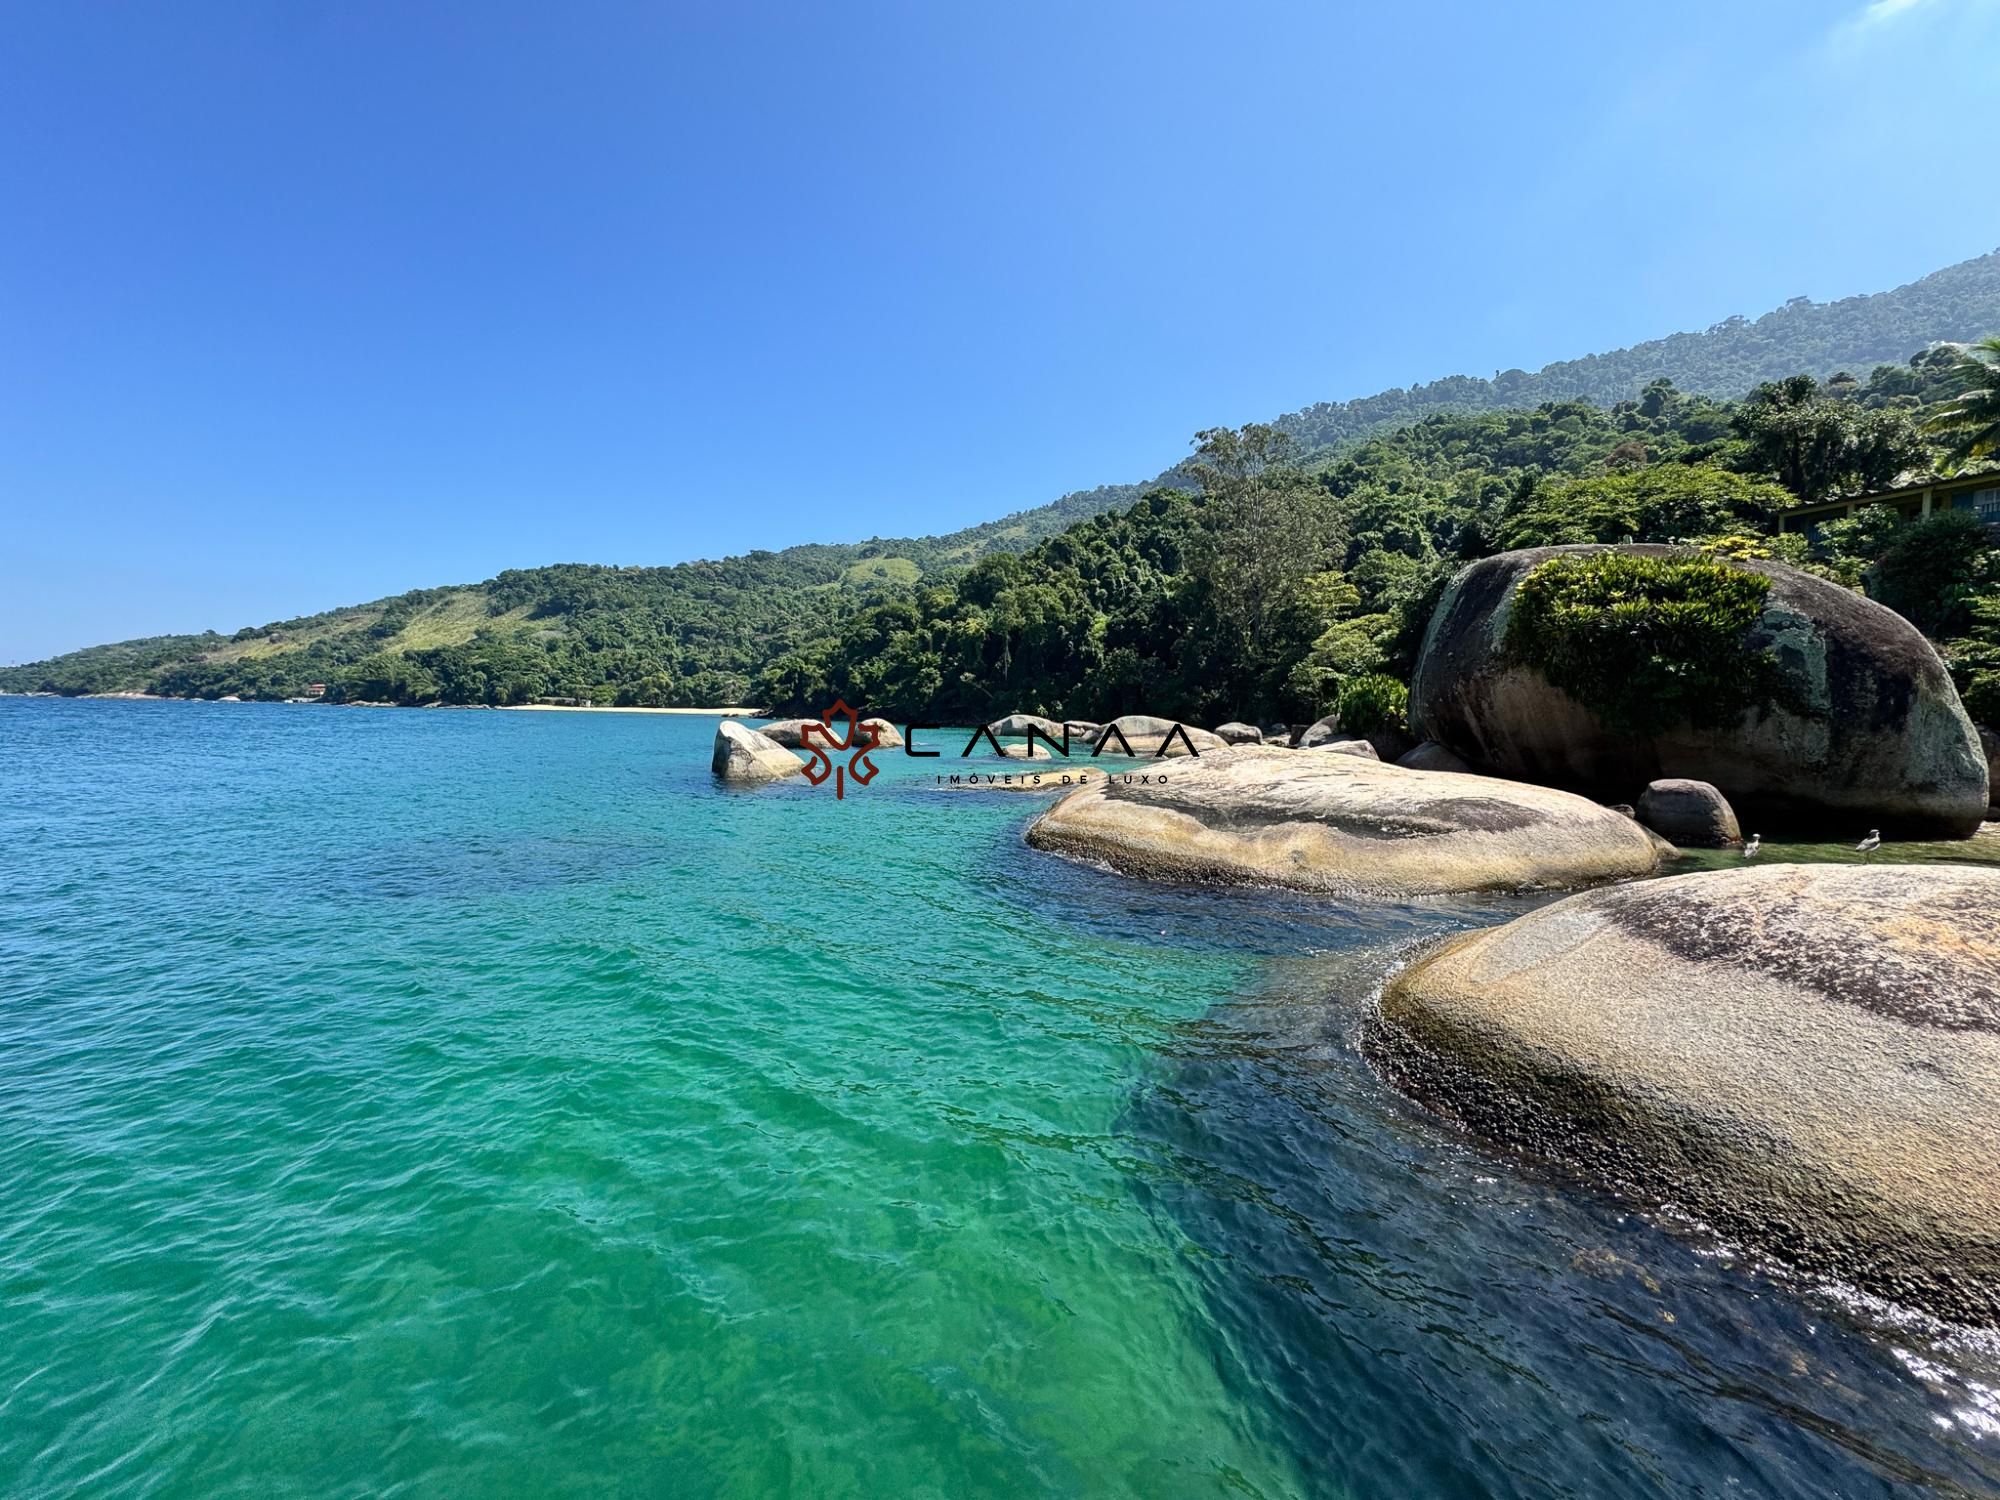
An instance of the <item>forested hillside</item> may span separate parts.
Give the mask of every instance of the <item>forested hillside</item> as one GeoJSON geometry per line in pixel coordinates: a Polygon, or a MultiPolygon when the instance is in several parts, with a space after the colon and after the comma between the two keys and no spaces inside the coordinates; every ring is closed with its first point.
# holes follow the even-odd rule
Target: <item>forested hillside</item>
{"type": "MultiPolygon", "coordinates": [[[[1150,698],[1154,709],[1218,709],[1224,701],[1201,684],[1241,651],[1263,663],[1235,680],[1261,684],[1239,708],[1303,713],[1356,673],[1361,637],[1377,640],[1444,561],[1521,532],[1524,502],[1548,479],[1622,473],[1662,462],[1712,464],[1731,474],[1788,478],[1782,452],[1754,453],[1722,398],[1786,376],[1876,371],[1865,386],[1841,381],[1825,393],[1859,413],[1879,413],[1939,398],[1942,364],[1908,359],[1937,340],[1966,340],[2000,328],[2000,251],[1886,293],[1818,305],[1800,299],[1765,316],[1489,381],[1464,377],[1292,413],[1255,432],[1255,456],[1208,454],[1170,467],[1152,487],[1108,486],[945,536],[815,545],[652,569],[568,564],[511,571],[480,584],[428,589],[331,612],[238,629],[123,642],[0,671],[0,691],[111,692],[285,698],[324,682],[332,699],[512,703],[547,698],[662,705],[737,703],[757,694],[800,704],[834,682],[884,708],[918,703],[933,664],[939,677],[931,702],[956,715],[1021,700],[1078,712],[1123,701],[1117,682],[1152,681],[1171,666],[1177,699],[1150,698]],[[1338,557],[1339,592],[1307,608],[1269,593],[1234,640],[1213,635],[1214,602],[1259,573],[1226,543],[1243,528],[1338,557]],[[1222,458],[1274,473],[1257,507],[1238,512],[1214,466],[1222,458]],[[1021,634],[972,650],[973,617],[1021,614],[1021,634]],[[948,649],[912,646],[910,628],[956,630],[948,649]],[[1191,586],[1203,548],[1222,572],[1191,586]],[[1084,627],[1100,633],[1094,646],[1055,636],[1084,627]],[[1170,633],[1172,649],[1141,639],[1170,633]],[[1058,629],[1057,613],[1083,611],[1058,629]]],[[[1880,460],[1812,483],[1850,486],[1883,475],[1880,460]]],[[[1894,431],[1874,435],[1894,458],[1894,431]]]]}
{"type": "Polygon", "coordinates": [[[1405,425],[1437,412],[1517,409],[1554,401],[1584,400],[1607,407],[1663,378],[1685,393],[1730,398],[1800,372],[1824,379],[1843,370],[1859,374],[1904,359],[1936,342],[1970,340],[2000,330],[2000,250],[1941,270],[1895,290],[1818,304],[1802,296],[1752,321],[1738,315],[1699,333],[1680,333],[1622,350],[1551,364],[1532,374],[1517,369],[1498,373],[1490,380],[1459,376],[1349,402],[1323,403],[1278,418],[1275,424],[1307,454],[1388,427],[1405,425]]]}
{"type": "MultiPolygon", "coordinates": [[[[1435,416],[1312,463],[1274,426],[1205,432],[1191,471],[1196,491],[1156,489],[1128,511],[1094,518],[1024,553],[988,556],[953,585],[924,587],[860,612],[838,634],[779,658],[758,682],[760,699],[799,712],[839,697],[889,715],[975,723],[1015,709],[1096,720],[1142,710],[1201,723],[1317,719],[1357,691],[1379,707],[1397,701],[1438,592],[1457,565],[1508,548],[1575,542],[1662,541],[1725,554],[1777,557],[1871,592],[1953,647],[1963,666],[2000,672],[1999,563],[1984,528],[1966,514],[1904,525],[1882,507],[1821,528],[1818,541],[1772,534],[1781,511],[1803,501],[1879,489],[1945,462],[1956,435],[1938,425],[1975,368],[2000,381],[2000,362],[1941,348],[1859,380],[1795,375],[1733,403],[1682,393],[1663,380],[1608,410],[1577,400],[1520,411],[1435,416]]],[[[2000,675],[1989,687],[2000,714],[2000,675]]]]}

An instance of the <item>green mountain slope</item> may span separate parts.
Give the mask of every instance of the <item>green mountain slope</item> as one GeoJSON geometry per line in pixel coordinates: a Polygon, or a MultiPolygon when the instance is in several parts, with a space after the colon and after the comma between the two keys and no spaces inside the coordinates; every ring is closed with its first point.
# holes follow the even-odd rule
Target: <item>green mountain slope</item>
{"type": "MultiPolygon", "coordinates": [[[[614,568],[577,564],[509,571],[483,583],[431,589],[221,635],[166,636],[95,647],[35,664],[0,669],[0,691],[80,693],[145,690],[179,695],[289,697],[324,682],[334,698],[503,703],[553,697],[649,704],[741,703],[764,668],[833,636],[862,610],[929,584],[949,584],[985,556],[1025,551],[1089,518],[1129,506],[1152,486],[1115,484],[947,535],[806,546],[657,568],[614,568]]],[[[1496,412],[1575,400],[1607,408],[1663,378],[1685,393],[1726,397],[1795,373],[1862,375],[1940,340],[1966,340],[2000,329],[2000,250],[1887,292],[1818,305],[1800,298],[1754,321],[1735,317],[1708,330],[1487,380],[1461,376],[1347,402],[1321,404],[1278,418],[1275,425],[1321,466],[1358,441],[1445,414],[1496,412]]],[[[1192,488],[1188,467],[1177,463],[1153,482],[1192,488]]]]}

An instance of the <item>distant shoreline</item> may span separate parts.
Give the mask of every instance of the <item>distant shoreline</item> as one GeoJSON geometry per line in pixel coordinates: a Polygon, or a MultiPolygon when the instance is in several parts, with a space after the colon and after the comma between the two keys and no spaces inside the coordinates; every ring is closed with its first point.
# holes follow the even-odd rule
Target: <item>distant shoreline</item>
{"type": "Polygon", "coordinates": [[[597,705],[522,704],[518,705],[500,705],[501,711],[612,713],[713,716],[763,717],[758,709],[744,706],[724,707],[656,707],[597,705]]]}
{"type": "MultiPolygon", "coordinates": [[[[766,717],[759,708],[748,706],[687,707],[656,707],[609,705],[545,704],[492,705],[484,704],[439,704],[407,705],[361,700],[328,703],[328,707],[388,707],[497,709],[501,711],[560,712],[608,714],[644,714],[757,718],[766,717]]],[[[278,701],[230,698],[206,699],[153,694],[137,691],[69,695],[43,692],[19,693],[0,693],[0,697],[46,698],[73,701],[234,702],[278,701]]],[[[284,700],[296,705],[309,701],[317,707],[323,700],[284,700]]]]}

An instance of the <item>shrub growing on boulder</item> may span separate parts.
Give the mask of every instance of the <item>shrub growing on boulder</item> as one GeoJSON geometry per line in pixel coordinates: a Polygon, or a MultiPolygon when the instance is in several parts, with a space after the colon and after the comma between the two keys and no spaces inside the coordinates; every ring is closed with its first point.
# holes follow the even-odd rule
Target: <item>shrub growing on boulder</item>
{"type": "Polygon", "coordinates": [[[1770,584],[1759,575],[1691,554],[1659,557],[1603,552],[1558,556],[1536,567],[1520,584],[1505,638],[1507,653],[1598,714],[1612,728],[1645,735],[1680,723],[1710,728],[1728,723],[1774,690],[1773,664],[1767,653],[1751,649],[1746,639],[1761,615],[1770,584]]]}

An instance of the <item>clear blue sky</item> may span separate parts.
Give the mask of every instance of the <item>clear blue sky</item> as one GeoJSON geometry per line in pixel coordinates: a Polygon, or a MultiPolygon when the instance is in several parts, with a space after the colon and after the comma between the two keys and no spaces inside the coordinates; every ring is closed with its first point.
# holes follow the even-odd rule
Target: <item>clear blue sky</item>
{"type": "Polygon", "coordinates": [[[1184,451],[1192,430],[1448,374],[1539,364],[1775,306],[1887,288],[2000,244],[1990,112],[2000,76],[2000,0],[1696,0],[1679,6],[1506,4],[834,3],[109,3],[0,3],[0,662],[143,633],[240,625],[547,561],[666,562],[791,543],[946,530],[1104,482],[1146,478],[1184,451]]]}

